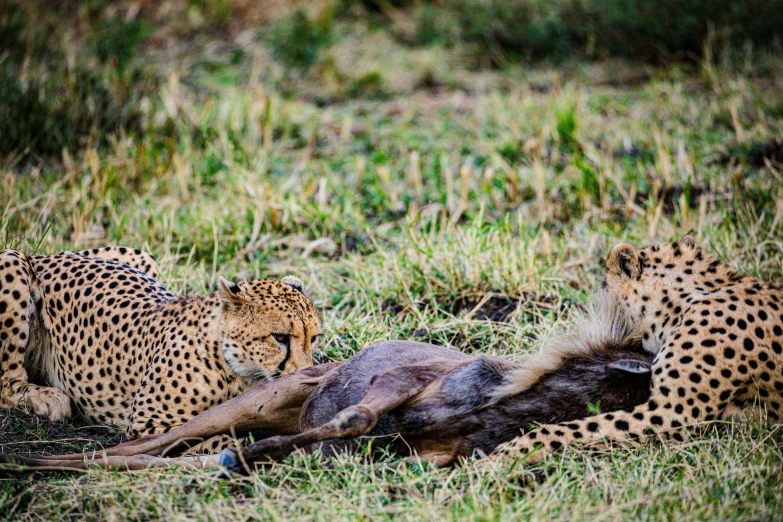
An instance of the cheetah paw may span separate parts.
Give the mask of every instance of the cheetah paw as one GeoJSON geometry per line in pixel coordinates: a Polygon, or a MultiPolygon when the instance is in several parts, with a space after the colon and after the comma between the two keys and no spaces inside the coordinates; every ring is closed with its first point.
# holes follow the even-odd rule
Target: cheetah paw
{"type": "Polygon", "coordinates": [[[476,468],[485,471],[496,471],[507,468],[511,465],[527,465],[540,463],[545,459],[546,453],[543,449],[539,448],[528,451],[523,448],[518,448],[510,443],[499,447],[491,454],[485,458],[476,461],[476,468]]]}
{"type": "Polygon", "coordinates": [[[47,416],[51,422],[56,422],[71,416],[71,409],[70,400],[68,396],[58,389],[46,387],[35,387],[24,394],[20,402],[30,408],[38,415],[47,416]]]}

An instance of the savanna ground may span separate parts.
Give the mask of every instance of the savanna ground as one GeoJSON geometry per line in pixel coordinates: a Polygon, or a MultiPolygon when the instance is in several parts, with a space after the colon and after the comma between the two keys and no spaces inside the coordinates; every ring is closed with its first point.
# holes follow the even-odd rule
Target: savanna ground
{"type": "MultiPolygon", "coordinates": [[[[443,29],[443,4],[415,3],[413,12],[385,3],[365,17],[354,7],[322,5],[274,16],[251,3],[203,1],[61,5],[7,4],[0,8],[0,115],[0,246],[43,253],[108,244],[141,247],[158,257],[164,282],[175,292],[213,292],[218,275],[237,278],[301,276],[322,314],[325,331],[318,361],[343,360],[370,343],[391,338],[427,340],[467,352],[519,358],[581,306],[600,282],[605,254],[619,240],[640,244],[677,239],[688,232],[737,268],[763,278],[783,280],[783,56],[780,45],[736,45],[718,31],[705,35],[696,54],[621,59],[600,37],[587,55],[569,59],[525,41],[550,61],[521,60],[503,37],[481,43],[443,29]]],[[[705,436],[680,445],[644,444],[607,453],[570,450],[533,467],[510,462],[494,473],[467,466],[443,469],[382,453],[340,457],[298,456],[249,477],[224,479],[213,473],[175,470],[0,476],[0,516],[19,520],[448,519],[508,520],[517,519],[780,519],[783,512],[783,430],[763,419],[718,424],[705,436]]],[[[122,439],[115,430],[72,421],[56,425],[15,409],[0,412],[0,452],[58,452],[113,444],[122,439]]]]}

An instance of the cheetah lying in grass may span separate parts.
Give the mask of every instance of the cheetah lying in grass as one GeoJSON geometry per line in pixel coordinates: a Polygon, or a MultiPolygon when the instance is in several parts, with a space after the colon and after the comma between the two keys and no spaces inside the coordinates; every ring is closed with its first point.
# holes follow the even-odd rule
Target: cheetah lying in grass
{"type": "MultiPolygon", "coordinates": [[[[215,296],[175,296],[156,281],[157,267],[152,257],[140,251],[121,248],[108,248],[46,256],[28,256],[16,250],[0,251],[0,407],[26,406],[54,421],[71,416],[71,399],[81,415],[90,420],[116,424],[132,438],[164,432],[268,378],[312,366],[312,352],[320,331],[320,321],[298,278],[288,277],[279,282],[268,280],[234,283],[221,278],[215,296]],[[30,380],[45,382],[50,386],[33,385],[30,380]]],[[[220,441],[212,441],[212,450],[221,449],[220,441]]]]}
{"type": "Polygon", "coordinates": [[[491,459],[496,462],[503,454],[524,455],[540,447],[528,460],[539,460],[547,451],[558,450],[575,441],[583,443],[604,439],[619,441],[657,437],[683,440],[683,429],[700,425],[749,406],[761,406],[775,422],[780,420],[783,389],[783,287],[743,275],[696,246],[690,236],[677,243],[660,245],[637,250],[629,244],[617,245],[607,259],[608,272],[605,283],[607,294],[625,306],[629,317],[646,350],[654,354],[652,396],[647,403],[628,410],[610,412],[569,423],[544,425],[500,447],[491,459]]]}

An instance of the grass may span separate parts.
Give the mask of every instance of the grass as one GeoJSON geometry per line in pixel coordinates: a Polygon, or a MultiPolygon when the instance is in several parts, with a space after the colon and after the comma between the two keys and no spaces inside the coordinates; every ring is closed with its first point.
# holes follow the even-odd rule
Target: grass
{"type": "MultiPolygon", "coordinates": [[[[36,99],[45,106],[68,112],[70,97],[87,107],[110,92],[109,110],[133,115],[133,126],[118,130],[97,117],[80,138],[12,151],[0,169],[0,246],[47,253],[106,244],[142,247],[158,257],[164,283],[177,292],[213,292],[218,275],[237,278],[300,275],[321,312],[326,331],[318,360],[343,360],[370,343],[391,338],[427,340],[471,353],[489,353],[513,359],[536,347],[536,339],[567,320],[600,282],[605,254],[619,240],[641,244],[676,239],[689,232],[735,267],[765,279],[783,280],[783,65],[780,55],[747,50],[742,56],[709,52],[698,64],[656,68],[619,61],[484,70],[445,64],[461,50],[435,42],[425,48],[399,45],[385,33],[336,23],[338,36],[314,58],[308,47],[291,59],[312,60],[309,72],[283,69],[266,42],[237,39],[223,49],[198,31],[187,54],[149,43],[143,56],[71,38],[62,50],[103,82],[100,91],[67,90],[60,100],[44,88],[36,99]],[[134,73],[148,79],[141,92],[122,90],[134,73]]],[[[123,520],[386,519],[770,519],[783,512],[782,433],[777,425],[753,419],[718,426],[704,437],[678,445],[647,444],[606,453],[570,450],[533,467],[510,462],[494,475],[467,466],[443,470],[381,453],[380,458],[300,456],[249,478],[220,479],[209,473],[163,470],[124,474],[96,471],[80,476],[52,473],[0,479],[0,515],[17,520],[123,520]]],[[[77,421],[57,427],[7,409],[0,416],[0,451],[63,451],[84,443],[111,444],[118,434],[85,427],[77,421]]],[[[134,47],[163,36],[128,17],[121,31],[134,47]]],[[[196,26],[207,8],[230,25],[221,3],[196,2],[183,20],[196,26]]],[[[177,38],[194,28],[172,26],[177,38]]],[[[119,30],[108,22],[94,33],[119,30]]]]}

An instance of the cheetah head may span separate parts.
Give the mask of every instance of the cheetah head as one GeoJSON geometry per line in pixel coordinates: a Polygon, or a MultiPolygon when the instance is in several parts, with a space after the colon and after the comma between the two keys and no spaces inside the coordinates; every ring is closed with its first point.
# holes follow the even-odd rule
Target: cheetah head
{"type": "Polygon", "coordinates": [[[307,298],[302,281],[289,275],[280,281],[260,280],[235,283],[220,277],[218,287],[218,295],[221,301],[222,315],[220,323],[220,335],[224,358],[233,371],[252,384],[314,365],[311,358],[321,332],[321,325],[313,303],[307,298]]]}
{"type": "Polygon", "coordinates": [[[639,250],[627,243],[614,246],[607,259],[607,272],[604,286],[610,298],[624,304],[625,310],[631,322],[643,332],[643,342],[646,349],[657,353],[668,333],[676,326],[690,299],[736,280],[738,276],[735,271],[698,247],[692,236],[685,236],[681,241],[651,246],[639,250]]]}

